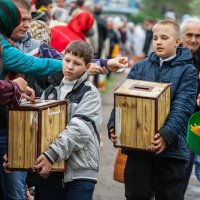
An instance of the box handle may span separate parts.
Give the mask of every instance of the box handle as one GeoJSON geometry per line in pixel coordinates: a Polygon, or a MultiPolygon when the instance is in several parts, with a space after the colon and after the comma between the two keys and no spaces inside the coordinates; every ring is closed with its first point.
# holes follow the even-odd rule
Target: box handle
{"type": "Polygon", "coordinates": [[[129,88],[132,90],[138,90],[145,91],[149,92],[153,90],[152,89],[155,87],[151,86],[146,86],[134,84],[129,88]]]}
{"type": "Polygon", "coordinates": [[[51,115],[55,115],[60,113],[60,105],[58,108],[58,111],[51,112],[50,108],[48,108],[48,114],[51,115]]]}

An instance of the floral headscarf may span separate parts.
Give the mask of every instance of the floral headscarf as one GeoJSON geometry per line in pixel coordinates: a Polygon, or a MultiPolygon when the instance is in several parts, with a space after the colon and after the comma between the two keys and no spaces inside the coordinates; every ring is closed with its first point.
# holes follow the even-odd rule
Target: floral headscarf
{"type": "Polygon", "coordinates": [[[48,45],[51,39],[51,32],[48,25],[44,22],[39,20],[34,20],[32,21],[31,21],[29,29],[28,33],[29,32],[32,38],[40,40],[46,42],[48,45]]]}

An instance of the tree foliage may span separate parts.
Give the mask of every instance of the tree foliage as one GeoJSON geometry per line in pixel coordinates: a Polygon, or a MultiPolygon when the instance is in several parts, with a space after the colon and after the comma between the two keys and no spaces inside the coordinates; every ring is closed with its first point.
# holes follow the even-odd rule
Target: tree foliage
{"type": "MultiPolygon", "coordinates": [[[[151,17],[157,19],[162,19],[167,11],[171,11],[175,13],[178,18],[182,16],[183,14],[190,13],[190,8],[189,3],[191,0],[158,0],[160,1],[152,0],[142,0],[142,4],[143,10],[142,8],[141,12],[148,17],[151,17]]],[[[199,1],[199,0],[192,0],[194,1],[200,2],[199,1]]]]}
{"type": "Polygon", "coordinates": [[[193,15],[200,16],[200,1],[198,0],[192,0],[189,4],[189,6],[191,10],[191,15],[193,15]]]}

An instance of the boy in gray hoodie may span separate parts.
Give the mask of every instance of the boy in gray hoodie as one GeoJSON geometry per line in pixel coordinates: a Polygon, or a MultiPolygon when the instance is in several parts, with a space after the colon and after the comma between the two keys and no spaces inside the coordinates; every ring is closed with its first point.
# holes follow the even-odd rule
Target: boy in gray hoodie
{"type": "Polygon", "coordinates": [[[67,46],[63,60],[63,71],[64,77],[58,86],[50,85],[44,92],[42,96],[43,99],[56,99],[67,100],[69,103],[67,111],[68,111],[67,120],[68,118],[66,129],[60,133],[57,139],[53,141],[48,150],[38,157],[33,168],[38,171],[41,176],[48,174],[54,162],[58,160],[66,160],[68,167],[64,175],[63,184],[64,182],[65,189],[61,189],[62,174],[57,173],[51,174],[48,178],[41,182],[41,186],[40,190],[41,194],[41,199],[47,199],[88,200],[92,200],[92,196],[97,179],[97,175],[99,167],[99,127],[102,119],[101,100],[98,90],[87,79],[87,70],[92,59],[93,55],[92,48],[85,41],[73,41],[67,46]],[[53,184],[50,183],[53,178],[53,184]],[[51,186],[58,188],[54,189],[51,186]],[[57,184],[55,184],[57,178],[57,184]]]}

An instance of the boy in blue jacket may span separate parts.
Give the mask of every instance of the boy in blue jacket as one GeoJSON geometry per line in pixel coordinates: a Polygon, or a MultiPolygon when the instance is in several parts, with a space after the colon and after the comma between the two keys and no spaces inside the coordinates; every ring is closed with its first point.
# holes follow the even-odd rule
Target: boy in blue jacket
{"type": "MultiPolygon", "coordinates": [[[[158,132],[155,135],[148,152],[126,149],[122,149],[128,156],[124,172],[125,186],[125,195],[128,200],[136,199],[139,200],[144,200],[149,199],[154,192],[156,200],[179,200],[182,189],[182,181],[185,175],[185,165],[188,159],[188,150],[186,142],[187,123],[190,116],[194,111],[197,87],[197,72],[192,63],[192,56],[189,50],[185,48],[179,48],[180,40],[180,30],[178,24],[169,20],[165,20],[156,24],[153,28],[153,41],[154,53],[151,53],[149,57],[135,64],[129,73],[127,79],[134,79],[167,83],[171,83],[171,106],[170,111],[165,122],[158,132]]],[[[112,112],[108,125],[109,136],[113,142],[117,141],[117,138],[114,134],[114,112],[112,112]]]]}

